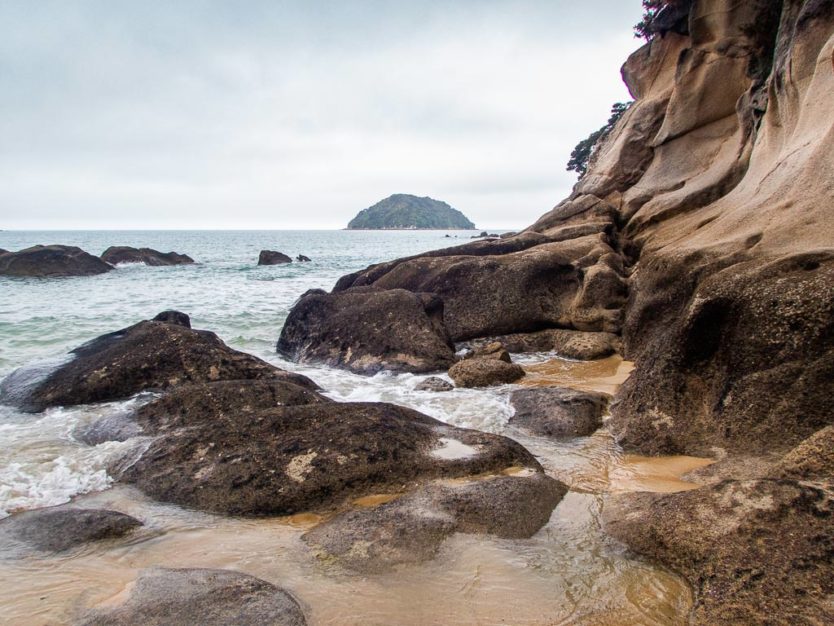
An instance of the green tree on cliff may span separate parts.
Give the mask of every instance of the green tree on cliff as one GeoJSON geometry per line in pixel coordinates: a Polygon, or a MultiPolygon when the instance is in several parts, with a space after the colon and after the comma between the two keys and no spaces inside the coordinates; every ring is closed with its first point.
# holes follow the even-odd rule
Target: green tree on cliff
{"type": "Polygon", "coordinates": [[[600,142],[605,139],[625,112],[626,112],[633,102],[621,103],[623,102],[612,105],[611,114],[606,124],[598,130],[592,133],[585,139],[579,142],[572,152],[567,165],[567,170],[579,173],[580,177],[584,176],[587,170],[590,159],[593,154],[595,149],[600,142]]]}
{"type": "Polygon", "coordinates": [[[654,34],[653,24],[658,14],[667,4],[667,0],[642,0],[642,4],[644,9],[644,13],[641,20],[634,28],[635,36],[649,40],[654,34]]]}

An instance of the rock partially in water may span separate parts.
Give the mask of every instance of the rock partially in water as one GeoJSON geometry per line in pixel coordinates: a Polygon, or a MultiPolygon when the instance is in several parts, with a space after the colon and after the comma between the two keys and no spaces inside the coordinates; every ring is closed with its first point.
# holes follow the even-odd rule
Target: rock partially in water
{"type": "Polygon", "coordinates": [[[85,509],[59,508],[36,510],[17,514],[0,522],[0,531],[17,540],[22,542],[35,549],[46,552],[62,552],[88,542],[120,537],[142,525],[140,521],[128,515],[115,511],[99,509],[85,509]]]}
{"type": "Polygon", "coordinates": [[[775,467],[773,474],[780,477],[804,480],[834,480],[834,426],[829,426],[818,431],[787,453],[775,467]]]}
{"type": "Polygon", "coordinates": [[[602,426],[602,418],[607,408],[611,396],[601,393],[582,391],[559,387],[540,387],[513,391],[510,397],[510,401],[516,412],[510,419],[511,424],[522,427],[534,434],[559,439],[566,439],[590,435],[602,426]]]}
{"type": "Polygon", "coordinates": [[[164,253],[150,248],[136,248],[128,246],[111,246],[101,255],[101,259],[112,265],[134,263],[141,263],[150,266],[168,266],[188,264],[193,264],[194,260],[189,256],[175,252],[164,253]]]}
{"type": "Polygon", "coordinates": [[[304,255],[299,254],[296,258],[296,261],[301,262],[311,262],[310,258],[304,255]]]}
{"type": "Polygon", "coordinates": [[[373,374],[383,370],[417,373],[425,373],[447,369],[455,360],[453,348],[443,326],[443,306],[439,299],[427,294],[417,294],[398,289],[383,291],[372,288],[362,288],[331,294],[318,290],[307,291],[294,306],[284,325],[277,346],[278,352],[295,361],[324,363],[330,366],[344,368],[359,374],[373,374]]]}
{"type": "Polygon", "coordinates": [[[415,386],[415,390],[420,391],[443,392],[454,390],[454,385],[440,377],[432,376],[422,381],[415,386]]]}
{"type": "Polygon", "coordinates": [[[142,391],[164,390],[187,383],[245,379],[288,380],[311,389],[317,388],[313,382],[302,376],[285,372],[251,355],[236,351],[225,345],[214,333],[189,329],[177,323],[143,321],[133,326],[101,336],[72,351],[73,358],[45,376],[42,371],[32,372],[23,367],[0,384],[0,398],[7,403],[12,403],[25,411],[36,412],[52,406],[65,406],[124,399],[142,391]]]}
{"type": "Polygon", "coordinates": [[[526,375],[521,366],[492,358],[470,358],[457,363],[450,368],[448,373],[458,387],[484,387],[502,384],[513,383],[526,375]]]}
{"type": "Polygon", "coordinates": [[[466,358],[480,358],[500,360],[506,363],[513,363],[510,354],[502,343],[497,341],[493,341],[476,347],[473,350],[466,358]]]}
{"type": "Polygon", "coordinates": [[[424,486],[416,491],[374,508],[354,509],[336,516],[305,534],[302,539],[319,551],[322,558],[334,558],[345,567],[364,572],[383,571],[400,564],[422,562],[434,557],[443,541],[454,532],[492,535],[511,539],[529,538],[548,522],[552,512],[568,490],[563,484],[541,473],[534,473],[529,476],[498,476],[465,483],[436,483],[424,486]]]}
{"type": "Polygon", "coordinates": [[[828,482],[815,485],[783,480],[728,481],[690,491],[670,495],[632,494],[617,496],[604,509],[606,530],[637,552],[658,561],[683,575],[695,591],[695,604],[691,618],[693,624],[820,624],[834,622],[832,562],[834,554],[834,485],[828,482]]]}
{"type": "Polygon", "coordinates": [[[264,394],[237,394],[231,384],[221,392],[205,398],[198,390],[188,393],[178,390],[140,409],[136,417],[146,432],[156,436],[139,459],[124,471],[121,478],[156,499],[211,512],[248,516],[286,515],[338,504],[348,498],[392,489],[398,491],[411,482],[441,477],[461,477],[517,466],[541,469],[534,457],[515,441],[496,435],[455,428],[412,410],[390,404],[317,402],[261,409],[256,400],[264,394]],[[442,446],[442,439],[454,440],[474,450],[474,454],[442,457],[432,453],[442,446]]]}
{"type": "Polygon", "coordinates": [[[121,442],[142,435],[142,429],[136,422],[132,411],[120,412],[105,416],[89,424],[79,426],[73,432],[73,437],[85,444],[94,446],[111,441],[121,442]]]}
{"type": "Polygon", "coordinates": [[[166,626],[192,624],[203,626],[305,626],[307,622],[299,602],[288,592],[265,581],[240,572],[218,569],[180,569],[154,568],[141,571],[126,600],[118,606],[90,610],[76,622],[81,626],[166,626]]]}
{"type": "Polygon", "coordinates": [[[274,265],[292,263],[292,259],[287,255],[277,251],[263,250],[259,254],[258,265],[274,265]]]}
{"type": "Polygon", "coordinates": [[[77,247],[60,245],[37,245],[26,249],[0,255],[0,276],[27,277],[53,277],[88,276],[101,274],[111,271],[114,267],[77,247]]]}

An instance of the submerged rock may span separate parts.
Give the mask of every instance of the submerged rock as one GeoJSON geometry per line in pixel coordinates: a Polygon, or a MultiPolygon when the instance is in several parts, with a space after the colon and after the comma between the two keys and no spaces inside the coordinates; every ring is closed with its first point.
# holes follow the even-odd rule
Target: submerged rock
{"type": "Polygon", "coordinates": [[[310,258],[304,255],[298,255],[295,259],[299,262],[311,262],[310,258]]]}
{"type": "Polygon", "coordinates": [[[163,390],[187,383],[243,379],[288,380],[312,389],[318,388],[308,378],[283,371],[253,356],[229,348],[213,332],[193,330],[182,325],[185,315],[166,312],[166,318],[173,318],[175,322],[144,321],[130,327],[101,336],[71,351],[72,358],[47,374],[22,368],[5,379],[0,386],[0,400],[13,404],[25,411],[36,412],[52,406],[65,406],[124,399],[142,391],[163,390]]]}
{"type": "Polygon", "coordinates": [[[142,525],[140,521],[128,515],[116,511],[97,509],[83,509],[61,508],[36,510],[17,514],[0,522],[0,531],[38,550],[46,552],[61,552],[88,542],[120,537],[142,525]]]}
{"type": "MultiPolygon", "coordinates": [[[[273,387],[274,393],[283,395],[285,406],[262,408],[274,404],[268,393],[235,389],[235,382],[190,389],[178,389],[137,411],[137,420],[147,433],[155,436],[145,453],[119,477],[154,498],[212,512],[246,516],[285,515],[334,505],[346,499],[388,489],[400,490],[409,483],[439,477],[465,476],[517,466],[539,469],[539,464],[522,446],[504,437],[452,427],[413,410],[382,403],[337,403],[315,398],[311,403],[303,390],[291,390],[289,384],[273,387]]],[[[240,383],[262,386],[266,383],[240,383]]]]}
{"type": "Polygon", "coordinates": [[[537,435],[560,439],[588,436],[602,426],[602,417],[607,408],[610,397],[601,393],[581,391],[558,387],[540,387],[513,391],[510,397],[510,402],[516,412],[509,420],[511,424],[521,427],[537,435]]]}
{"type": "Polygon", "coordinates": [[[615,497],[604,509],[606,530],[638,553],[656,560],[683,575],[692,587],[696,597],[690,623],[709,625],[830,623],[834,621],[832,563],[834,556],[834,495],[831,484],[814,485],[782,480],[751,480],[747,481],[728,481],[687,492],[668,495],[630,494],[615,497]]]}
{"type": "Polygon", "coordinates": [[[18,277],[53,277],[88,276],[106,273],[114,269],[111,265],[77,247],[58,245],[39,245],[15,252],[10,252],[0,256],[0,275],[18,277]]]}
{"type": "Polygon", "coordinates": [[[420,391],[444,392],[454,390],[454,385],[444,379],[433,376],[422,381],[415,386],[415,390],[420,391]]]}
{"type": "Polygon", "coordinates": [[[230,570],[210,569],[180,569],[154,568],[141,571],[126,600],[121,604],[111,607],[88,610],[76,623],[85,626],[166,626],[192,624],[203,626],[304,626],[307,622],[299,603],[290,593],[265,581],[246,574],[230,570]]]}
{"type": "Polygon", "coordinates": [[[517,539],[530,537],[549,521],[552,512],[568,490],[563,484],[537,471],[529,476],[498,476],[461,484],[434,483],[374,508],[357,508],[330,519],[303,535],[304,541],[320,551],[322,558],[335,558],[344,566],[364,572],[383,571],[399,564],[421,562],[433,558],[444,540],[454,532],[495,535],[499,537],[517,539]]]}
{"type": "Polygon", "coordinates": [[[189,264],[193,264],[194,260],[190,257],[186,255],[173,252],[164,253],[150,248],[137,248],[126,246],[111,246],[102,254],[101,259],[113,265],[132,263],[141,263],[151,266],[167,266],[189,264]]]}
{"type": "Polygon", "coordinates": [[[258,265],[274,265],[292,263],[292,258],[278,251],[262,250],[259,255],[258,265]]]}
{"type": "Polygon", "coordinates": [[[121,442],[141,435],[143,431],[141,427],[137,424],[131,411],[125,411],[105,416],[89,424],[81,425],[75,428],[73,432],[73,437],[85,444],[94,446],[110,441],[117,441],[121,442]]]}
{"type": "Polygon", "coordinates": [[[403,290],[380,290],[365,288],[330,294],[317,289],[306,292],[293,307],[283,327],[276,349],[283,355],[298,362],[317,362],[363,374],[373,374],[383,370],[423,373],[447,369],[455,360],[453,349],[442,324],[443,306],[439,299],[427,294],[416,294],[403,290]]]}
{"type": "Polygon", "coordinates": [[[515,382],[525,376],[525,372],[521,366],[493,358],[470,358],[457,363],[450,368],[448,373],[458,387],[484,387],[515,382]]]}

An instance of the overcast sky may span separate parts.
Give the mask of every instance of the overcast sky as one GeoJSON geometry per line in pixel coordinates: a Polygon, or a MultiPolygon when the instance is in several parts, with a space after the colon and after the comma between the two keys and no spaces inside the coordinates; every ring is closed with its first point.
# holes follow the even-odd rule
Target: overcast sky
{"type": "Polygon", "coordinates": [[[429,195],[460,209],[480,227],[515,228],[529,224],[569,193],[576,176],[564,169],[574,144],[606,121],[612,103],[628,99],[618,67],[639,44],[630,31],[641,13],[639,0],[442,0],[294,0],[132,0],[0,0],[0,229],[183,228],[341,228],[360,210],[393,193],[429,195]]]}

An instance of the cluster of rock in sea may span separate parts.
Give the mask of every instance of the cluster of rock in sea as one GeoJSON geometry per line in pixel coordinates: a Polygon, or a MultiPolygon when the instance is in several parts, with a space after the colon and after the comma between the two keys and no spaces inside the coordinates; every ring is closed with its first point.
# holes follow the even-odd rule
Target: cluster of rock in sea
{"type": "MultiPolygon", "coordinates": [[[[150,266],[166,266],[195,264],[195,260],[187,255],[174,252],[165,253],[149,248],[137,248],[125,246],[113,246],[104,251],[99,258],[77,247],[53,244],[54,245],[37,245],[15,252],[0,249],[0,276],[25,277],[52,277],[89,276],[103,274],[112,270],[118,264],[142,264],[150,266]]],[[[293,262],[292,258],[280,252],[264,250],[259,254],[258,265],[273,265],[293,262]]],[[[296,257],[297,262],[310,262],[311,258],[301,254],[296,257]]]]}

